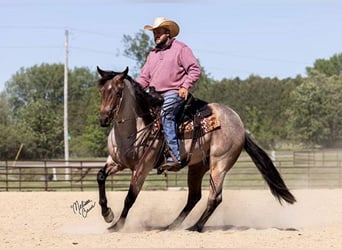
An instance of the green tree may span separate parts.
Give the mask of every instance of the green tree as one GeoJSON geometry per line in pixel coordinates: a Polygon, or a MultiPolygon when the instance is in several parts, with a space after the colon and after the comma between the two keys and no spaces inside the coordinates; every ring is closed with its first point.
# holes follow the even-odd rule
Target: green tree
{"type": "MultiPolygon", "coordinates": [[[[64,150],[64,130],[63,126],[64,88],[64,66],[61,64],[42,64],[27,68],[21,68],[6,84],[6,89],[13,125],[22,130],[21,138],[25,145],[23,155],[28,158],[43,158],[62,157],[64,150]]],[[[68,79],[68,113],[69,133],[72,139],[70,143],[70,155],[80,155],[79,147],[88,144],[81,139],[86,130],[88,117],[94,111],[95,101],[99,100],[89,97],[99,93],[96,87],[97,74],[86,68],[76,68],[69,70],[68,79]]],[[[95,156],[92,151],[87,150],[87,156],[95,156]]],[[[106,146],[106,139],[101,143],[106,146]]]]}
{"type": "Polygon", "coordinates": [[[0,95],[0,124],[4,125],[5,126],[10,125],[10,109],[7,96],[5,92],[1,92],[0,95]]]}
{"type": "Polygon", "coordinates": [[[40,159],[48,159],[54,157],[61,157],[64,151],[63,142],[63,117],[60,115],[58,115],[59,112],[51,107],[51,102],[44,100],[38,100],[31,103],[24,109],[23,108],[21,116],[24,124],[28,131],[31,135],[33,140],[33,145],[30,146],[36,149],[33,157],[40,159]]]}
{"type": "Polygon", "coordinates": [[[98,90],[95,85],[88,89],[87,93],[85,96],[87,100],[87,107],[82,111],[86,113],[86,116],[82,122],[84,125],[82,129],[81,133],[78,134],[71,140],[70,147],[74,156],[91,156],[102,157],[107,156],[108,152],[107,147],[107,137],[109,133],[108,129],[105,129],[100,126],[99,119],[100,98],[100,94],[98,90]]]}
{"type": "Polygon", "coordinates": [[[20,139],[16,130],[11,121],[10,112],[10,110],[7,97],[4,91],[3,93],[0,93],[0,143],[0,159],[2,160],[9,159],[13,159],[15,158],[15,154],[18,149],[20,145],[20,139]]]}
{"type": "Polygon", "coordinates": [[[129,35],[124,35],[123,38],[123,43],[125,47],[123,54],[125,56],[132,59],[136,62],[136,66],[134,70],[132,72],[136,71],[137,72],[138,72],[145,62],[148,54],[154,47],[154,43],[152,39],[142,30],[141,30],[133,36],[133,37],[129,35]]]}
{"type": "Polygon", "coordinates": [[[215,82],[206,71],[204,67],[201,67],[201,76],[199,80],[193,87],[190,91],[193,95],[197,98],[203,99],[205,101],[210,102],[211,98],[212,99],[210,94],[211,92],[211,88],[213,83],[215,82]]]}
{"type": "Polygon", "coordinates": [[[263,78],[252,75],[244,81],[238,78],[232,79],[225,79],[211,85],[211,101],[219,102],[231,107],[239,114],[243,121],[246,128],[258,138],[258,142],[265,148],[276,148],[278,143],[287,139],[289,131],[285,129],[287,122],[287,107],[289,104],[289,95],[294,88],[301,82],[300,78],[294,80],[289,78],[282,80],[275,78],[263,78]]]}
{"type": "Polygon", "coordinates": [[[27,69],[21,68],[6,84],[6,90],[9,96],[9,101],[14,113],[18,112],[29,104],[41,100],[45,100],[50,102],[51,108],[56,108],[63,102],[63,96],[64,66],[61,64],[41,64],[40,66],[36,65],[27,69]]]}
{"type": "Polygon", "coordinates": [[[338,54],[336,54],[329,58],[328,60],[324,59],[317,59],[314,63],[313,67],[307,67],[306,69],[308,76],[313,76],[319,74],[323,74],[328,77],[333,75],[342,76],[342,53],[338,54]]]}
{"type": "MultiPolygon", "coordinates": [[[[89,115],[91,115],[94,110],[93,106],[98,106],[100,102],[94,95],[99,94],[98,90],[96,87],[96,82],[98,78],[95,73],[86,68],[82,67],[83,68],[75,68],[69,72],[69,88],[68,107],[69,133],[71,136],[72,140],[77,137],[83,135],[85,127],[87,126],[87,119],[89,115]]],[[[96,110],[97,114],[100,110],[96,110]]]]}
{"type": "Polygon", "coordinates": [[[328,77],[323,75],[319,75],[305,79],[303,83],[294,90],[291,95],[291,100],[292,104],[290,114],[291,119],[289,120],[294,132],[293,137],[300,141],[310,145],[331,146],[342,136],[342,78],[337,76],[328,77]]]}

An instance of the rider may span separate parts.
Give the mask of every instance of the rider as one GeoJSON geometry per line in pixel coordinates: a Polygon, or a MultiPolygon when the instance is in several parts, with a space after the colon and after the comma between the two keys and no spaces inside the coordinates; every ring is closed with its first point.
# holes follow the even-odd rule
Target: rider
{"type": "Polygon", "coordinates": [[[199,80],[201,73],[200,65],[189,47],[185,44],[175,39],[179,32],[179,27],[177,23],[162,17],[157,17],[154,21],[153,26],[145,25],[144,29],[154,32],[153,33],[156,46],[149,54],[140,74],[136,80],[144,88],[151,86],[164,97],[164,101],[161,113],[164,132],[170,149],[174,156],[175,160],[170,156],[167,158],[163,168],[168,169],[181,165],[181,161],[179,149],[179,144],[177,136],[177,125],[175,119],[176,113],[182,103],[182,100],[187,99],[190,88],[199,80]]]}

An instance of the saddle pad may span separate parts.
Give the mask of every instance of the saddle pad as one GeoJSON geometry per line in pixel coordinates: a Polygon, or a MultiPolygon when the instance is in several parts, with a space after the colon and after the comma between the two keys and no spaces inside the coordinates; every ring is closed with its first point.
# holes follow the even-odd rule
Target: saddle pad
{"type": "MultiPolygon", "coordinates": [[[[196,139],[216,129],[220,128],[220,123],[216,116],[214,114],[212,115],[201,119],[200,122],[201,127],[198,133],[195,137],[196,139]]],[[[194,134],[194,122],[192,121],[187,121],[189,122],[182,123],[178,128],[178,137],[181,139],[192,139],[194,134]]]]}

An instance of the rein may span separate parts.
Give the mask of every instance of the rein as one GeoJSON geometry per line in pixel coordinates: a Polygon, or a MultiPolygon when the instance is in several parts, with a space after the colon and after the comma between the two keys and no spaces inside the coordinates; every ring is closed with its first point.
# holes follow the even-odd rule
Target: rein
{"type": "MultiPolygon", "coordinates": [[[[134,170],[133,179],[132,177],[133,183],[135,183],[138,181],[138,177],[139,177],[142,171],[144,162],[149,153],[150,153],[155,142],[158,138],[160,134],[161,130],[161,128],[162,127],[158,126],[158,130],[155,133],[152,139],[152,140],[149,141],[150,143],[147,147],[142,156],[139,160],[134,170]]],[[[155,165],[159,158],[162,152],[162,150],[161,149],[157,155],[154,163],[152,164],[155,165]]],[[[153,132],[150,128],[148,136],[149,138],[150,133],[154,133],[153,132]]],[[[146,139],[142,141],[144,142],[147,141],[147,137],[146,139]]],[[[163,146],[159,147],[162,149],[163,148],[163,146]]],[[[149,127],[144,127],[147,128],[149,127]]],[[[152,125],[154,125],[153,123],[152,125]]]]}

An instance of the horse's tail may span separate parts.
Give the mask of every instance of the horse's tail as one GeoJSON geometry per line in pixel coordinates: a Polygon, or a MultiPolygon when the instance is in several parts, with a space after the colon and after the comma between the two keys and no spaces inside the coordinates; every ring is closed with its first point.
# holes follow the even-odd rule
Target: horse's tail
{"type": "Polygon", "coordinates": [[[264,179],[267,183],[272,193],[282,204],[281,199],[285,200],[288,203],[292,204],[296,201],[295,197],[291,194],[279,173],[275,167],[272,161],[265,151],[259,147],[256,143],[252,141],[251,137],[245,132],[245,140],[244,147],[246,151],[252,159],[255,164],[262,175],[264,179]]]}

